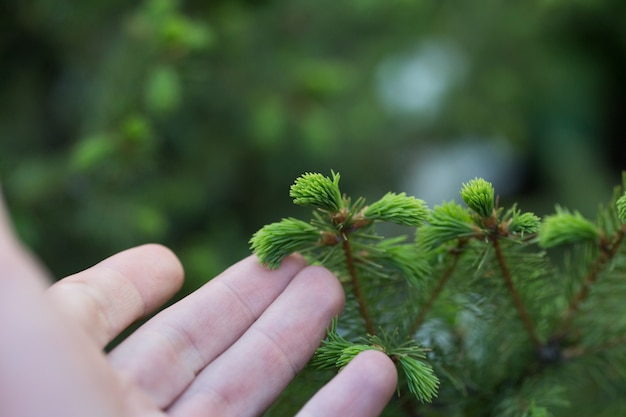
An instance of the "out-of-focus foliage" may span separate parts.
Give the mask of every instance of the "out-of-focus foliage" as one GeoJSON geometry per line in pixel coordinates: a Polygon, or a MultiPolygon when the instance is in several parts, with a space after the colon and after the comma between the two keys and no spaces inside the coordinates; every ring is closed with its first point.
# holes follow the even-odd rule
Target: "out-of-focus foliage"
{"type": "MultiPolygon", "coordinates": [[[[476,143],[507,144],[522,167],[514,193],[529,192],[547,212],[555,202],[584,209],[605,200],[625,160],[615,152],[624,136],[623,113],[626,65],[626,4],[619,0],[586,1],[458,2],[390,0],[192,1],[163,0],[74,2],[43,0],[24,2],[1,0],[0,7],[0,176],[21,234],[58,277],[87,266],[106,255],[138,243],[155,240],[171,246],[181,257],[187,269],[188,290],[201,284],[230,263],[247,254],[247,239],[254,230],[287,212],[290,204],[284,190],[293,178],[307,171],[341,171],[351,193],[369,196],[397,188],[428,148],[449,146],[472,137],[476,143]]],[[[453,156],[442,166],[443,172],[454,171],[457,162],[453,156]]],[[[485,164],[498,166],[498,157],[485,164]]],[[[468,173],[466,180],[482,173],[468,173]]]]}

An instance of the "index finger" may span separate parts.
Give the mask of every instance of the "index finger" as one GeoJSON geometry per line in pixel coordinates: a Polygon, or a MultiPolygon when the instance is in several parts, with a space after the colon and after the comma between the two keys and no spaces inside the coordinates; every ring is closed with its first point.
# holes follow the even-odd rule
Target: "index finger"
{"type": "Polygon", "coordinates": [[[183,278],[183,269],[176,256],[166,247],[156,244],[148,244],[129,249],[118,253],[90,268],[61,280],[51,286],[45,294],[56,309],[80,324],[83,329],[99,347],[103,347],[134,321],[146,315],[161,306],[181,286],[183,278]]]}
{"type": "Polygon", "coordinates": [[[395,391],[397,380],[397,371],[391,359],[385,354],[376,350],[366,350],[358,355],[336,376],[308,401],[296,417],[375,417],[379,416],[395,391]]]}

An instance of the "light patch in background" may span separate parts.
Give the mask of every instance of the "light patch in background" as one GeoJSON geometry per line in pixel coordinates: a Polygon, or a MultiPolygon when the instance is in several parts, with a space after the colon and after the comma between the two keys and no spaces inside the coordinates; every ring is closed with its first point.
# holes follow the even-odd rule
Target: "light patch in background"
{"type": "Polygon", "coordinates": [[[432,144],[419,150],[415,157],[414,161],[405,178],[406,184],[404,188],[409,193],[424,200],[432,207],[446,201],[454,200],[461,203],[460,190],[463,184],[476,177],[481,177],[493,184],[497,195],[505,196],[514,193],[521,186],[523,165],[521,159],[510,144],[503,140],[468,139],[449,143],[443,143],[439,146],[432,144]]]}
{"type": "Polygon", "coordinates": [[[377,90],[383,104],[388,111],[393,114],[417,114],[428,117],[436,116],[443,104],[447,93],[462,77],[465,72],[466,61],[457,47],[449,42],[431,40],[423,42],[417,47],[407,52],[392,56],[384,60],[380,65],[377,76],[377,90]]]}

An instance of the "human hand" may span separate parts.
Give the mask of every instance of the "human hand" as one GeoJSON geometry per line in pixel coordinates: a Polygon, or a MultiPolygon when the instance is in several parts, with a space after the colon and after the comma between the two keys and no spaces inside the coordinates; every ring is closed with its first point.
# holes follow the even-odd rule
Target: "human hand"
{"type": "MultiPolygon", "coordinates": [[[[104,346],[133,322],[161,306],[180,287],[183,277],[182,267],[173,253],[160,245],[146,245],[120,252],[93,267],[48,286],[44,272],[13,236],[4,208],[0,205],[0,405],[0,415],[6,417],[29,416],[134,416],[253,416],[262,414],[313,354],[331,320],[343,308],[344,294],[336,278],[323,268],[307,266],[300,256],[286,258],[279,270],[269,272],[253,257],[244,259],[187,297],[155,315],[107,355],[103,351],[104,346]]],[[[395,390],[397,378],[395,367],[387,356],[378,351],[366,351],[359,355],[305,405],[298,415],[302,417],[378,416],[395,390]]]]}

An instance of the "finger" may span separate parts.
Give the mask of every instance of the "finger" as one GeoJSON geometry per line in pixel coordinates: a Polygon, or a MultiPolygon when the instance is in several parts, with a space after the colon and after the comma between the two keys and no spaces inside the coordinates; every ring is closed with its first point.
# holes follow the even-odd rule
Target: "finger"
{"type": "Polygon", "coordinates": [[[395,366],[389,357],[380,351],[368,350],[359,354],[334,378],[309,400],[296,417],[374,417],[379,416],[395,391],[397,380],[397,372],[395,366]]]}
{"type": "Polygon", "coordinates": [[[301,256],[291,256],[285,259],[279,269],[270,271],[258,262],[256,257],[251,256],[234,265],[190,295],[156,315],[110,353],[109,357],[112,365],[127,374],[161,407],[167,407],[192,382],[198,372],[232,345],[261,315],[270,304],[280,295],[297,273],[307,265],[301,256]]]}
{"type": "Polygon", "coordinates": [[[180,288],[183,278],[183,269],[175,255],[168,249],[160,245],[148,244],[123,251],[86,270],[58,281],[49,288],[46,295],[56,309],[79,324],[83,329],[99,347],[103,347],[133,322],[158,308],[180,288]]]}
{"type": "Polygon", "coordinates": [[[301,270],[285,290],[236,343],[206,367],[192,384],[172,406],[168,411],[173,417],[199,415],[203,412],[221,416],[254,416],[264,412],[310,358],[319,345],[332,318],[340,313],[344,300],[343,290],[337,279],[326,269],[319,267],[309,267],[301,270]]]}

